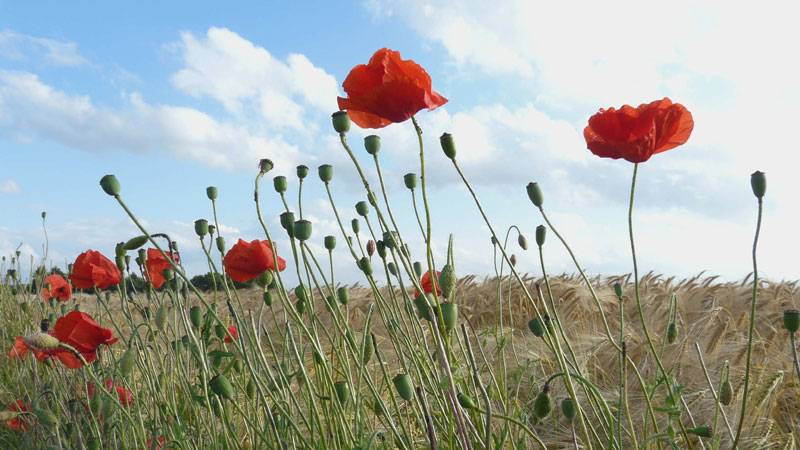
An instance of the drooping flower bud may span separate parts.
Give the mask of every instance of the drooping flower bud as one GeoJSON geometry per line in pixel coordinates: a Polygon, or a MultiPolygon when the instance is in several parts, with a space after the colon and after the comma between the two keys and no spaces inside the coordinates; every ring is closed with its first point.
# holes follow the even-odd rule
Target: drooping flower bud
{"type": "Polygon", "coordinates": [[[414,190],[417,184],[417,175],[414,173],[408,173],[404,175],[404,182],[406,187],[410,190],[414,190]]]}
{"type": "Polygon", "coordinates": [[[55,349],[59,346],[60,342],[57,338],[46,333],[42,332],[38,332],[24,337],[25,342],[30,346],[43,350],[55,349]]]}
{"type": "Polygon", "coordinates": [[[349,131],[351,124],[349,116],[345,111],[338,111],[332,114],[332,124],[335,131],[341,135],[346,133],[349,131]]]}
{"type": "Polygon", "coordinates": [[[518,244],[523,250],[527,250],[528,248],[527,240],[524,235],[520,234],[518,236],[518,244]]]}
{"type": "Polygon", "coordinates": [[[561,403],[561,408],[562,412],[566,418],[570,421],[574,420],[577,414],[577,409],[574,402],[571,398],[564,398],[561,403]]]}
{"type": "Polygon", "coordinates": [[[410,401],[413,395],[413,389],[414,391],[413,383],[410,376],[406,374],[397,374],[392,380],[393,383],[400,397],[407,401],[410,401]]]}
{"type": "Polygon", "coordinates": [[[510,258],[509,259],[510,263],[512,267],[515,267],[516,265],[517,260],[515,254],[512,254],[510,258]]]}
{"type": "Polygon", "coordinates": [[[456,150],[453,137],[450,133],[443,133],[440,138],[440,142],[442,149],[444,153],[449,159],[454,160],[456,156],[456,150]]]}
{"type": "Polygon", "coordinates": [[[541,392],[537,396],[534,401],[533,409],[535,414],[539,419],[543,419],[551,412],[552,408],[552,400],[549,394],[549,386],[545,384],[541,392]]]}
{"type": "Polygon", "coordinates": [[[310,293],[308,289],[305,285],[301,284],[296,287],[294,291],[295,295],[299,300],[304,301],[309,301],[311,296],[310,297],[310,293]]]}
{"type": "Polygon", "coordinates": [[[296,169],[296,173],[299,179],[302,180],[307,177],[309,170],[309,168],[305,165],[298,165],[296,169]]]}
{"type": "Polygon", "coordinates": [[[135,250],[139,248],[145,244],[148,240],[146,236],[141,235],[130,239],[126,242],[122,246],[124,250],[135,250]]]}
{"type": "Polygon", "coordinates": [[[218,194],[217,188],[214,186],[211,186],[207,187],[206,192],[208,199],[213,201],[217,198],[218,194]]]}
{"type": "Polygon", "coordinates": [[[325,164],[318,167],[318,173],[320,180],[327,184],[332,180],[333,174],[333,170],[331,164],[325,164]]]}
{"type": "Polygon", "coordinates": [[[117,196],[120,191],[121,187],[119,182],[113,174],[109,174],[102,177],[100,181],[101,187],[105,193],[111,196],[117,196]]]}
{"type": "Polygon", "coordinates": [[[397,274],[397,268],[394,262],[389,262],[387,266],[390,273],[394,276],[398,275],[397,274]]]}
{"type": "Polygon", "coordinates": [[[196,234],[200,237],[204,237],[209,231],[209,222],[205,219],[199,219],[194,222],[194,227],[196,234]]]}
{"type": "Polygon", "coordinates": [[[136,362],[136,351],[134,347],[131,347],[124,353],[120,360],[119,364],[120,374],[124,377],[130,374],[135,366],[136,362]]]}
{"type": "Polygon", "coordinates": [[[536,207],[541,207],[543,203],[543,195],[538,183],[532,182],[526,186],[526,188],[529,198],[536,207]]]}
{"type": "Polygon", "coordinates": [[[461,407],[468,410],[472,410],[476,408],[476,406],[474,402],[471,398],[466,395],[462,393],[457,394],[457,399],[461,407]]]}
{"type": "Polygon", "coordinates": [[[766,178],[764,173],[759,171],[755,171],[751,176],[751,187],[754,194],[757,198],[761,199],[765,195],[766,189],[766,178]]]}
{"type": "Polygon", "coordinates": [[[56,415],[52,412],[48,410],[36,409],[34,413],[39,422],[47,426],[54,427],[59,425],[59,421],[56,415]]]}
{"type": "Polygon", "coordinates": [[[156,326],[159,331],[163,331],[166,326],[167,320],[167,310],[165,304],[162,304],[157,311],[155,317],[155,322],[156,326]]]}
{"type": "Polygon", "coordinates": [[[365,148],[367,152],[371,155],[376,155],[380,149],[381,142],[380,141],[380,137],[376,135],[370,135],[364,138],[364,142],[365,148]]]}
{"type": "Polygon", "coordinates": [[[796,310],[786,310],[783,314],[783,318],[784,328],[791,333],[797,332],[800,327],[800,311],[796,310]]]}
{"type": "Polygon", "coordinates": [[[733,390],[731,382],[729,380],[725,380],[720,387],[719,400],[721,404],[727,406],[732,402],[733,396],[733,390]]]}
{"type": "Polygon", "coordinates": [[[229,400],[233,400],[233,394],[234,392],[233,387],[230,382],[225,376],[224,374],[219,374],[210,379],[209,385],[212,391],[219,396],[229,400]]]}
{"type": "Polygon", "coordinates": [[[375,350],[371,337],[365,333],[361,355],[363,356],[361,360],[362,364],[366,364],[370,361],[374,354],[375,350]]]}
{"type": "Polygon", "coordinates": [[[676,341],[678,337],[678,333],[677,326],[674,322],[670,322],[668,326],[666,335],[668,344],[674,344],[676,341]]]}
{"type": "Polygon", "coordinates": [[[380,258],[385,259],[387,255],[385,243],[381,240],[376,241],[376,249],[378,254],[380,258]]]}
{"type": "Polygon", "coordinates": [[[287,180],[285,176],[277,176],[273,178],[273,183],[275,191],[279,193],[283,193],[287,191],[288,186],[287,185],[287,180]]]}

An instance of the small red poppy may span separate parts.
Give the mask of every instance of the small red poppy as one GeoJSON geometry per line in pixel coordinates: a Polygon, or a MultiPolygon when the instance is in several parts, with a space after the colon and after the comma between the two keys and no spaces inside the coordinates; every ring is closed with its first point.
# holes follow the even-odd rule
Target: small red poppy
{"type": "Polygon", "coordinates": [[[348,98],[337,97],[340,110],[346,110],[352,121],[362,128],[381,128],[393,123],[398,123],[407,120],[422,109],[433,110],[449,101],[432,89],[430,75],[413,60],[402,60],[398,52],[383,47],[373,55],[368,64],[355,66],[344,81],[343,88],[348,98]]]}
{"type": "Polygon", "coordinates": [[[228,276],[235,281],[240,282],[247,282],[257,277],[264,272],[268,270],[276,270],[283,271],[286,267],[286,261],[272,253],[270,242],[266,240],[255,240],[249,243],[239,238],[238,243],[226,254],[223,260],[223,265],[228,276]],[[277,258],[277,269],[275,261],[277,258]]]}
{"type": "MultiPolygon", "coordinates": [[[[438,285],[438,277],[441,273],[440,271],[436,271],[436,276],[434,281],[430,275],[430,270],[424,274],[420,280],[420,283],[425,293],[432,293],[433,289],[433,284],[436,283],[436,290],[438,295],[442,295],[440,287],[438,285]]],[[[415,289],[415,297],[418,297],[420,294],[419,290],[415,289]]]]}
{"type": "Polygon", "coordinates": [[[56,298],[61,301],[68,301],[71,296],[71,287],[67,281],[59,274],[51,274],[45,278],[44,283],[45,286],[42,290],[42,296],[45,300],[49,300],[51,298],[56,298]]]}
{"type": "Polygon", "coordinates": [[[232,337],[234,339],[238,339],[238,331],[235,325],[233,326],[228,327],[228,334],[225,336],[224,341],[226,343],[231,343],[234,341],[230,338],[232,337]]]}
{"type": "MultiPolygon", "coordinates": [[[[6,425],[12,429],[18,431],[27,432],[29,428],[27,422],[21,415],[10,420],[6,421],[6,425]]],[[[8,411],[19,411],[21,412],[30,410],[29,409],[30,404],[26,406],[23,401],[18,399],[7,406],[5,410],[8,411]]]]}
{"type": "Polygon", "coordinates": [[[654,154],[669,150],[685,143],[690,136],[694,125],[691,113],[681,104],[674,103],[668,98],[635,107],[624,105],[618,110],[614,108],[602,109],[590,118],[584,134],[588,149],[597,156],[617,159],[622,158],[630,162],[637,163],[646,161],[654,154]]]}
{"type": "Polygon", "coordinates": [[[150,438],[147,440],[145,450],[149,450],[153,449],[158,450],[163,450],[165,445],[166,445],[166,441],[164,437],[158,437],[156,440],[156,445],[157,446],[153,447],[153,440],[154,439],[150,438]]]}
{"type": "MultiPolygon", "coordinates": [[[[106,391],[111,392],[112,386],[116,389],[119,400],[122,405],[126,406],[132,403],[134,398],[133,393],[114,381],[110,378],[107,378],[105,382],[106,391]]],[[[90,400],[94,396],[95,392],[95,386],[93,382],[89,381],[87,383],[87,394],[90,400]]]]}
{"type": "MultiPolygon", "coordinates": [[[[147,253],[147,259],[145,264],[147,269],[144,275],[146,279],[151,281],[154,288],[157,289],[161,287],[166,280],[163,276],[163,270],[173,268],[169,261],[169,260],[164,257],[159,250],[152,248],[148,248],[147,253]]],[[[174,264],[177,264],[177,259],[174,264]]]]}
{"type": "Polygon", "coordinates": [[[121,274],[116,265],[100,253],[90,249],[78,256],[73,266],[73,270],[69,277],[75,287],[79,289],[89,289],[95,287],[102,289],[118,284],[121,280],[121,274]]]}

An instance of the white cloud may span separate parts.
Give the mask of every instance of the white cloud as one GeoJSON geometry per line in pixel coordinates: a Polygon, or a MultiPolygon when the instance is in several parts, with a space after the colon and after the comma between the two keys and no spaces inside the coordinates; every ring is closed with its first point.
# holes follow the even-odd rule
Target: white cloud
{"type": "Polygon", "coordinates": [[[27,60],[32,56],[39,56],[46,64],[57,66],[77,66],[89,64],[87,60],[79,54],[76,43],[45,38],[31,36],[15,32],[9,29],[5,29],[0,32],[0,56],[14,60],[27,60]]]}
{"type": "Polygon", "coordinates": [[[3,181],[0,185],[0,194],[5,193],[20,193],[21,189],[17,183],[10,179],[3,181]]]}

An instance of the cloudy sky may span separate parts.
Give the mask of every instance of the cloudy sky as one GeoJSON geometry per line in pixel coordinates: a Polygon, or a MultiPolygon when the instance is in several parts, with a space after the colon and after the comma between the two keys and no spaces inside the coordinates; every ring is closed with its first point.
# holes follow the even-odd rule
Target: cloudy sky
{"type": "MultiPolygon", "coordinates": [[[[50,263],[63,266],[89,247],[111,255],[115,243],[137,234],[126,214],[97,185],[102,175],[114,172],[121,182],[123,199],[152,232],[166,232],[178,242],[190,273],[207,270],[191,222],[212,216],[205,186],[219,187],[218,216],[227,241],[262,238],[251,196],[259,158],[272,158],[277,168],[270,175],[290,176],[289,205],[297,210],[296,165],[307,164],[313,171],[303,188],[303,211],[314,223],[313,247],[320,249],[324,234],[341,236],[315,168],[324,162],[334,165],[333,195],[348,224],[363,193],[355,172],[329,123],[343,81],[354,64],[366,63],[375,50],[386,46],[421,64],[432,77],[434,89],[450,100],[444,107],[417,115],[425,134],[436,254],[440,259],[453,232],[458,274],[493,274],[489,233],[450,162],[441,154],[437,137],[445,131],[455,135],[459,161],[499,231],[516,224],[530,239],[542,219],[526,197],[525,184],[537,180],[544,190],[546,209],[589,273],[611,275],[631,271],[626,214],[633,165],[623,160],[602,160],[589,153],[581,134],[588,118],[600,108],[636,105],[667,97],[691,110],[696,126],[687,145],[655,156],[640,167],[634,223],[641,270],[688,277],[703,271],[737,281],[751,270],[750,254],[757,207],[749,185],[750,172],[764,170],[769,181],[759,253],[761,274],[776,280],[798,278],[797,195],[798,145],[795,137],[800,71],[796,56],[800,36],[789,1],[754,7],[727,2],[625,2],[496,2],[488,9],[485,1],[370,0],[358,3],[312,1],[310,7],[240,3],[235,8],[214,2],[145,2],[87,5],[59,2],[0,2],[0,255],[22,250],[26,264],[43,256],[42,211],[46,211],[50,263]]],[[[380,158],[393,210],[418,260],[423,247],[402,174],[419,171],[417,139],[410,122],[377,130],[383,143],[380,158]]],[[[545,249],[549,273],[575,271],[565,252],[551,235],[545,249]]],[[[266,179],[262,199],[267,222],[277,233],[282,204],[266,179]]],[[[375,186],[375,168],[360,142],[374,131],[355,128],[347,136],[375,186]]],[[[518,248],[512,232],[510,250],[517,254],[519,270],[540,274],[536,253],[518,248]]],[[[359,278],[347,253],[337,251],[338,279],[355,283],[359,278]]],[[[281,240],[278,246],[288,258],[288,242],[281,240]]]]}

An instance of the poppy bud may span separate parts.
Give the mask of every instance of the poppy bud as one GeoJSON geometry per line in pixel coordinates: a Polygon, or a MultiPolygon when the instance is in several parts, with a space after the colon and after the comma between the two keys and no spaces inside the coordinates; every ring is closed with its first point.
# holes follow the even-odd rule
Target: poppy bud
{"type": "Polygon", "coordinates": [[[414,190],[417,184],[417,175],[414,173],[408,173],[404,175],[404,182],[406,187],[410,190],[414,190]]]}
{"type": "Polygon", "coordinates": [[[302,284],[301,284],[296,287],[294,291],[295,295],[299,300],[304,301],[310,300],[310,294],[308,288],[307,288],[302,284]]]}
{"type": "Polygon", "coordinates": [[[56,415],[52,412],[48,410],[42,410],[36,409],[34,413],[39,422],[47,426],[58,426],[59,421],[56,415]]]}
{"type": "Polygon", "coordinates": [[[366,202],[362,201],[359,201],[355,206],[357,212],[360,216],[365,217],[369,214],[369,206],[366,202]]]}
{"type": "Polygon", "coordinates": [[[370,256],[371,256],[374,254],[375,250],[375,243],[372,239],[368,240],[366,247],[367,254],[370,256]]]}
{"type": "Polygon", "coordinates": [[[571,421],[575,418],[577,414],[577,410],[575,404],[571,398],[564,398],[561,403],[561,408],[562,412],[567,419],[571,421]]]}
{"type": "Polygon", "coordinates": [[[757,198],[761,199],[765,195],[766,187],[766,181],[765,174],[759,171],[755,171],[751,176],[751,187],[754,194],[757,198]]]}
{"type": "Polygon", "coordinates": [[[383,259],[385,259],[387,255],[386,248],[386,247],[383,241],[380,240],[376,242],[376,248],[379,256],[383,259]]]}
{"type": "Polygon", "coordinates": [[[254,399],[255,395],[256,387],[255,382],[254,382],[252,377],[251,377],[248,382],[246,386],[246,394],[250,400],[254,399]]]}
{"type": "Polygon", "coordinates": [[[368,276],[371,276],[373,272],[372,269],[371,262],[368,257],[363,257],[359,262],[359,266],[364,273],[368,276]]]}
{"type": "Polygon", "coordinates": [[[318,173],[320,180],[327,184],[332,180],[333,174],[332,166],[329,164],[325,164],[318,167],[318,173]]]}
{"type": "Polygon", "coordinates": [[[237,373],[241,373],[241,372],[243,369],[244,364],[242,360],[238,359],[234,361],[234,369],[237,373]]]}
{"type": "Polygon", "coordinates": [[[544,225],[539,225],[536,229],[536,233],[535,231],[537,245],[538,247],[542,247],[545,242],[547,229],[544,225]]]}
{"type": "Polygon", "coordinates": [[[227,333],[227,331],[224,326],[220,324],[216,324],[215,327],[214,332],[215,330],[215,335],[221,340],[222,340],[226,337],[227,333]]]}
{"type": "Polygon", "coordinates": [[[729,380],[725,380],[721,386],[719,396],[719,400],[721,404],[726,406],[730,404],[733,398],[733,391],[731,382],[729,380]]]}
{"type": "Polygon", "coordinates": [[[141,262],[139,265],[143,265],[147,258],[147,254],[145,249],[139,249],[138,252],[138,258],[139,258],[141,262]]]}
{"type": "Polygon", "coordinates": [[[194,228],[196,233],[198,237],[202,237],[209,233],[209,222],[205,219],[199,219],[194,222],[194,228]]]}
{"type": "Polygon", "coordinates": [[[420,317],[426,320],[430,321],[431,317],[429,312],[429,308],[430,304],[427,298],[427,295],[423,293],[414,299],[414,303],[417,308],[420,317]]]}
{"type": "Polygon", "coordinates": [[[361,359],[362,364],[366,364],[370,361],[374,354],[375,350],[371,337],[365,334],[365,339],[363,340],[362,357],[362,361],[361,359]]]}
{"type": "Polygon", "coordinates": [[[39,332],[31,335],[25,336],[24,341],[29,345],[38,349],[45,350],[54,349],[59,346],[60,342],[57,338],[48,334],[44,332],[39,332]]]}
{"type": "Polygon", "coordinates": [[[310,238],[312,230],[312,225],[310,221],[306,220],[299,220],[293,223],[294,236],[302,242],[310,238]]]}
{"type": "Polygon", "coordinates": [[[458,308],[457,304],[450,302],[445,302],[440,304],[440,308],[446,332],[452,330],[455,326],[457,322],[458,316],[458,308]]]}
{"type": "Polygon", "coordinates": [[[786,310],[783,314],[783,318],[784,328],[791,333],[797,332],[800,327],[800,311],[796,310],[786,310]]]}
{"type": "Polygon", "coordinates": [[[336,246],[336,240],[335,236],[329,235],[324,237],[324,245],[327,250],[332,251],[336,246]]]}
{"type": "Polygon", "coordinates": [[[418,261],[417,261],[413,263],[413,269],[418,278],[422,276],[422,264],[418,261]]]}
{"type": "Polygon", "coordinates": [[[512,254],[510,258],[509,259],[510,263],[512,267],[515,267],[516,265],[517,260],[515,254],[512,254]]]}
{"type": "Polygon", "coordinates": [[[407,401],[410,401],[413,395],[413,383],[410,376],[406,374],[397,374],[392,380],[393,383],[400,397],[407,401]]]}
{"type": "Polygon", "coordinates": [[[40,323],[40,331],[43,333],[47,332],[49,329],[50,323],[49,319],[45,319],[42,319],[40,323]]]}
{"type": "Polygon", "coordinates": [[[357,218],[353,218],[355,219],[352,219],[351,224],[352,229],[355,234],[358,234],[360,230],[360,224],[358,219],[357,218]]]}
{"type": "Polygon", "coordinates": [[[213,201],[217,199],[218,193],[217,188],[214,186],[210,186],[206,188],[206,192],[208,199],[213,201]]]}
{"type": "Polygon", "coordinates": [[[490,239],[490,241],[494,247],[495,246],[497,245],[497,240],[493,235],[490,239]]]}
{"type": "Polygon", "coordinates": [[[194,306],[190,308],[189,314],[191,322],[193,327],[198,328],[202,325],[202,309],[198,306],[194,306]]]}
{"type": "Polygon", "coordinates": [[[158,330],[163,331],[166,325],[167,319],[167,312],[166,307],[162,302],[162,304],[157,311],[155,317],[155,323],[158,330]]]}
{"type": "Polygon", "coordinates": [[[209,385],[212,391],[216,394],[224,398],[229,400],[233,400],[233,387],[229,381],[224,374],[219,374],[210,379],[209,385]]]}
{"type": "Polygon", "coordinates": [[[124,256],[119,255],[115,257],[115,262],[117,267],[120,271],[124,271],[125,269],[125,261],[124,256]]]}
{"type": "Polygon", "coordinates": [[[216,228],[215,225],[211,224],[208,225],[209,234],[212,235],[214,234],[216,228]]]}
{"type": "Polygon", "coordinates": [[[284,229],[288,230],[293,227],[295,221],[295,217],[293,212],[288,211],[280,214],[280,221],[281,225],[284,229]]]}
{"type": "Polygon", "coordinates": [[[543,337],[544,333],[544,327],[540,319],[537,317],[528,322],[528,326],[531,332],[537,337],[543,337]]]}
{"type": "Polygon", "coordinates": [[[376,155],[380,149],[380,137],[376,135],[370,135],[364,138],[364,143],[366,151],[371,155],[376,155]]]}
{"type": "Polygon", "coordinates": [[[174,276],[174,271],[170,268],[166,268],[162,270],[162,274],[163,278],[167,281],[172,280],[174,276]]]}
{"type": "Polygon", "coordinates": [[[268,291],[265,291],[262,296],[262,298],[266,306],[270,307],[273,305],[274,301],[272,293],[268,291]]]}
{"type": "Polygon", "coordinates": [[[386,247],[391,249],[396,247],[396,232],[390,232],[386,231],[388,232],[384,232],[382,238],[383,242],[386,247]]]}
{"type": "Polygon", "coordinates": [[[673,344],[677,340],[678,334],[677,328],[676,324],[673,322],[669,324],[667,329],[666,338],[667,336],[667,341],[669,344],[673,344]]]}
{"type": "Polygon", "coordinates": [[[89,403],[90,411],[96,416],[98,416],[103,404],[103,400],[101,395],[97,394],[92,396],[89,403]]]}
{"type": "Polygon", "coordinates": [[[131,256],[130,255],[126,255],[124,258],[125,264],[127,269],[128,268],[129,268],[131,260],[131,256]]]}
{"type": "Polygon", "coordinates": [[[301,180],[307,177],[309,169],[307,166],[303,165],[298,165],[296,169],[297,177],[301,180]]]}
{"type": "Polygon", "coordinates": [[[619,283],[615,283],[613,287],[615,292],[616,296],[621,299],[623,294],[622,285],[619,283]]]}
{"type": "Polygon", "coordinates": [[[699,437],[706,438],[710,438],[713,433],[712,427],[707,425],[705,426],[700,426],[692,428],[688,428],[686,431],[699,437]]]}
{"type": "Polygon", "coordinates": [[[101,187],[105,193],[111,196],[117,196],[121,188],[119,182],[113,174],[109,174],[102,177],[100,181],[101,187]]]}
{"type": "Polygon", "coordinates": [[[538,183],[532,182],[526,186],[526,188],[529,198],[536,207],[541,207],[543,203],[543,195],[538,183]]]}
{"type": "Polygon", "coordinates": [[[342,305],[347,305],[349,302],[349,292],[347,288],[348,287],[342,286],[337,289],[337,296],[339,300],[342,305]]]}
{"type": "Polygon", "coordinates": [[[349,115],[344,111],[338,111],[332,114],[332,124],[335,131],[341,135],[347,133],[349,130],[351,125],[349,115]]]}
{"type": "Polygon", "coordinates": [[[456,155],[456,150],[454,142],[452,135],[448,133],[443,133],[440,138],[440,143],[444,153],[449,159],[454,160],[456,155]]]}
{"type": "Polygon", "coordinates": [[[537,396],[534,401],[533,409],[535,414],[539,419],[543,419],[551,412],[552,408],[552,400],[549,394],[549,387],[546,383],[542,390],[537,396]]]}
{"type": "Polygon", "coordinates": [[[268,172],[274,167],[273,162],[269,159],[260,159],[259,165],[260,173],[264,174],[268,172]]]}
{"type": "Polygon", "coordinates": [[[476,406],[474,402],[471,398],[466,395],[462,393],[457,394],[457,399],[461,407],[468,410],[472,410],[476,408],[476,406]]]}
{"type": "Polygon", "coordinates": [[[41,214],[41,216],[43,220],[46,219],[46,213],[44,210],[41,214]]]}
{"type": "Polygon", "coordinates": [[[279,193],[283,193],[287,191],[288,186],[287,185],[287,180],[285,176],[277,176],[273,178],[273,183],[275,191],[279,193]]]}
{"type": "Polygon", "coordinates": [[[120,374],[124,377],[130,374],[135,366],[136,362],[136,353],[134,348],[129,348],[123,355],[120,360],[119,366],[120,374]]]}
{"type": "Polygon", "coordinates": [[[216,245],[218,249],[220,252],[224,253],[226,248],[224,239],[222,236],[218,236],[215,241],[216,241],[216,245]]]}
{"type": "Polygon", "coordinates": [[[456,283],[456,277],[454,272],[453,265],[447,264],[442,268],[441,272],[438,277],[439,283],[443,297],[447,299],[452,297],[456,283]]]}
{"type": "Polygon", "coordinates": [[[528,247],[527,241],[524,235],[520,234],[518,236],[518,243],[521,249],[526,250],[528,249],[528,247]]]}
{"type": "Polygon", "coordinates": [[[334,388],[338,399],[340,404],[344,404],[348,401],[349,395],[349,387],[346,381],[339,381],[334,384],[334,388]]]}
{"type": "Polygon", "coordinates": [[[396,265],[392,262],[389,262],[388,265],[388,269],[392,276],[397,276],[397,269],[396,265]]]}

